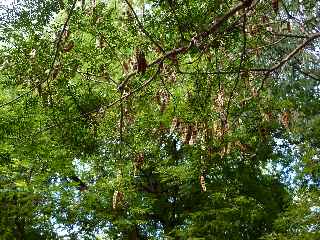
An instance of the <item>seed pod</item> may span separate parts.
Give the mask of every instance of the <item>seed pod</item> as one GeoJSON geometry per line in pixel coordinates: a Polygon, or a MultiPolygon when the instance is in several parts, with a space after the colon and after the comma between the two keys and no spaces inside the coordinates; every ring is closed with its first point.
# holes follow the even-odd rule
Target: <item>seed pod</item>
{"type": "Polygon", "coordinates": [[[287,22],[287,31],[290,32],[291,32],[291,23],[289,22],[287,22]]]}
{"type": "Polygon", "coordinates": [[[183,127],[182,130],[182,142],[185,144],[189,144],[190,138],[191,138],[191,134],[192,130],[190,126],[187,125],[183,127]]]}
{"type": "Polygon", "coordinates": [[[279,0],[272,0],[272,7],[276,14],[277,12],[278,14],[279,6],[279,0]]]}
{"type": "Polygon", "coordinates": [[[189,141],[189,145],[192,145],[196,143],[197,138],[198,134],[198,130],[196,126],[192,126],[191,129],[192,129],[191,132],[191,137],[189,141]]]}
{"type": "Polygon", "coordinates": [[[174,117],[171,124],[170,133],[173,133],[174,131],[179,129],[181,122],[179,118],[175,117],[174,117]]]}
{"type": "Polygon", "coordinates": [[[144,52],[140,50],[137,50],[136,55],[137,71],[143,73],[145,73],[147,67],[147,63],[144,52]]]}
{"type": "Polygon", "coordinates": [[[201,175],[200,178],[200,184],[202,192],[206,192],[206,185],[204,176],[201,175]]]}
{"type": "Polygon", "coordinates": [[[63,49],[64,52],[68,52],[72,50],[74,46],[74,42],[72,41],[70,41],[63,49]]]}
{"type": "Polygon", "coordinates": [[[113,195],[113,198],[112,207],[114,210],[117,209],[123,200],[123,198],[124,194],[121,192],[116,190],[113,195]]]}
{"type": "Polygon", "coordinates": [[[144,162],[144,155],[141,151],[139,154],[138,153],[134,160],[134,175],[136,175],[137,170],[140,170],[144,162]]]}
{"type": "Polygon", "coordinates": [[[29,55],[31,60],[34,60],[36,55],[36,49],[32,49],[32,50],[29,55]]]}
{"type": "Polygon", "coordinates": [[[124,61],[122,65],[123,66],[123,70],[124,74],[127,74],[129,71],[129,67],[128,63],[124,61]]]}
{"type": "Polygon", "coordinates": [[[284,113],[283,111],[281,118],[281,122],[285,128],[288,128],[289,127],[290,119],[290,112],[286,111],[284,113]]]}

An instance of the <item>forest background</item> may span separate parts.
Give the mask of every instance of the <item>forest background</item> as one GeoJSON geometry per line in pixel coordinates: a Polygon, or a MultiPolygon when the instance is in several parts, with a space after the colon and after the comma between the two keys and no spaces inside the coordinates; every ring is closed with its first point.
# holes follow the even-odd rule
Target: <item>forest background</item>
{"type": "Polygon", "coordinates": [[[264,1],[208,0],[203,1],[187,0],[59,0],[18,0],[11,3],[1,1],[0,12],[0,239],[260,239],[271,240],[320,239],[320,162],[319,158],[320,130],[320,87],[320,2],[313,0],[268,0],[264,1]]]}

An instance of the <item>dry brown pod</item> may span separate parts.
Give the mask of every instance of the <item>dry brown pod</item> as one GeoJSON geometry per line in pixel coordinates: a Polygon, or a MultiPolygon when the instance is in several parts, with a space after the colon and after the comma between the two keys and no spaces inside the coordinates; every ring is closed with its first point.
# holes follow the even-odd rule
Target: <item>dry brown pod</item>
{"type": "Polygon", "coordinates": [[[170,133],[172,133],[180,128],[181,121],[178,117],[174,117],[171,123],[170,133]]]}
{"type": "Polygon", "coordinates": [[[184,144],[189,144],[189,143],[191,136],[192,130],[190,126],[188,125],[184,125],[186,126],[182,127],[182,139],[181,139],[184,144]]]}
{"type": "Polygon", "coordinates": [[[141,50],[137,50],[136,53],[136,59],[137,67],[137,71],[143,73],[145,72],[148,64],[147,63],[144,52],[141,50]]]}
{"type": "Polygon", "coordinates": [[[74,45],[74,42],[72,41],[70,41],[63,49],[64,52],[69,52],[73,49],[74,45]]]}
{"type": "Polygon", "coordinates": [[[276,14],[277,12],[278,14],[279,8],[279,0],[272,0],[272,7],[276,14]]]}
{"type": "Polygon", "coordinates": [[[206,192],[207,188],[206,190],[206,185],[204,176],[202,174],[200,177],[200,182],[201,190],[202,192],[206,192]]]}
{"type": "Polygon", "coordinates": [[[113,195],[112,207],[115,211],[117,209],[122,202],[124,197],[124,194],[120,191],[118,191],[116,190],[113,195]]]}
{"type": "Polygon", "coordinates": [[[192,145],[196,143],[198,134],[198,130],[197,126],[192,126],[191,129],[191,136],[189,141],[189,145],[192,145]]]}
{"type": "Polygon", "coordinates": [[[136,174],[137,170],[140,170],[144,162],[144,154],[141,152],[137,154],[134,160],[134,175],[136,174]]]}
{"type": "Polygon", "coordinates": [[[287,31],[290,32],[291,32],[291,23],[289,22],[287,22],[287,31]]]}
{"type": "Polygon", "coordinates": [[[289,111],[285,111],[284,113],[283,111],[281,118],[281,122],[285,128],[288,128],[289,127],[290,119],[290,113],[289,111]]]}

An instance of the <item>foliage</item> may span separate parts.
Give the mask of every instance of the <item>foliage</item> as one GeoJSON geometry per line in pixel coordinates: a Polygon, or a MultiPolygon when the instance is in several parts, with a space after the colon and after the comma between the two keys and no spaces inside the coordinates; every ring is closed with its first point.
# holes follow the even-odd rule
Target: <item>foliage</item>
{"type": "Polygon", "coordinates": [[[320,5],[315,1],[233,1],[147,0],[77,1],[22,1],[2,14],[1,38],[0,107],[0,207],[1,211],[0,234],[2,239],[55,239],[62,235],[71,239],[313,239],[319,238],[319,85],[319,17],[320,5]]]}

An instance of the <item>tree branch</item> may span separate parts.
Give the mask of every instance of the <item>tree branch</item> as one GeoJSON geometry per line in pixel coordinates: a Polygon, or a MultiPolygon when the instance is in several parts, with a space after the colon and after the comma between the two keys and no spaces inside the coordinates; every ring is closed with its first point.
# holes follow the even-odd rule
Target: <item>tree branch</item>
{"type": "Polygon", "coordinates": [[[259,93],[262,89],[264,85],[265,81],[271,73],[275,71],[280,68],[295,56],[298,52],[304,48],[314,40],[320,37],[320,32],[312,34],[292,51],[287,55],[279,62],[273,66],[266,72],[261,84],[261,85],[257,92],[259,93]]]}
{"type": "MultiPolygon", "coordinates": [[[[190,48],[198,43],[210,35],[217,32],[224,22],[225,22],[231,17],[235,15],[240,10],[250,6],[251,5],[253,1],[251,0],[247,0],[242,2],[234,7],[222,17],[213,22],[209,28],[209,30],[200,33],[191,38],[188,45],[181,47],[173,49],[167,52],[162,56],[155,60],[146,67],[147,69],[152,66],[160,63],[164,61],[164,59],[169,58],[174,55],[185,53],[190,50],[190,48]]],[[[134,71],[125,77],[125,79],[119,84],[118,89],[120,90],[125,87],[128,82],[130,79],[132,77],[138,73],[138,71],[134,71]]],[[[130,4],[131,8],[133,7],[130,4]]]]}

